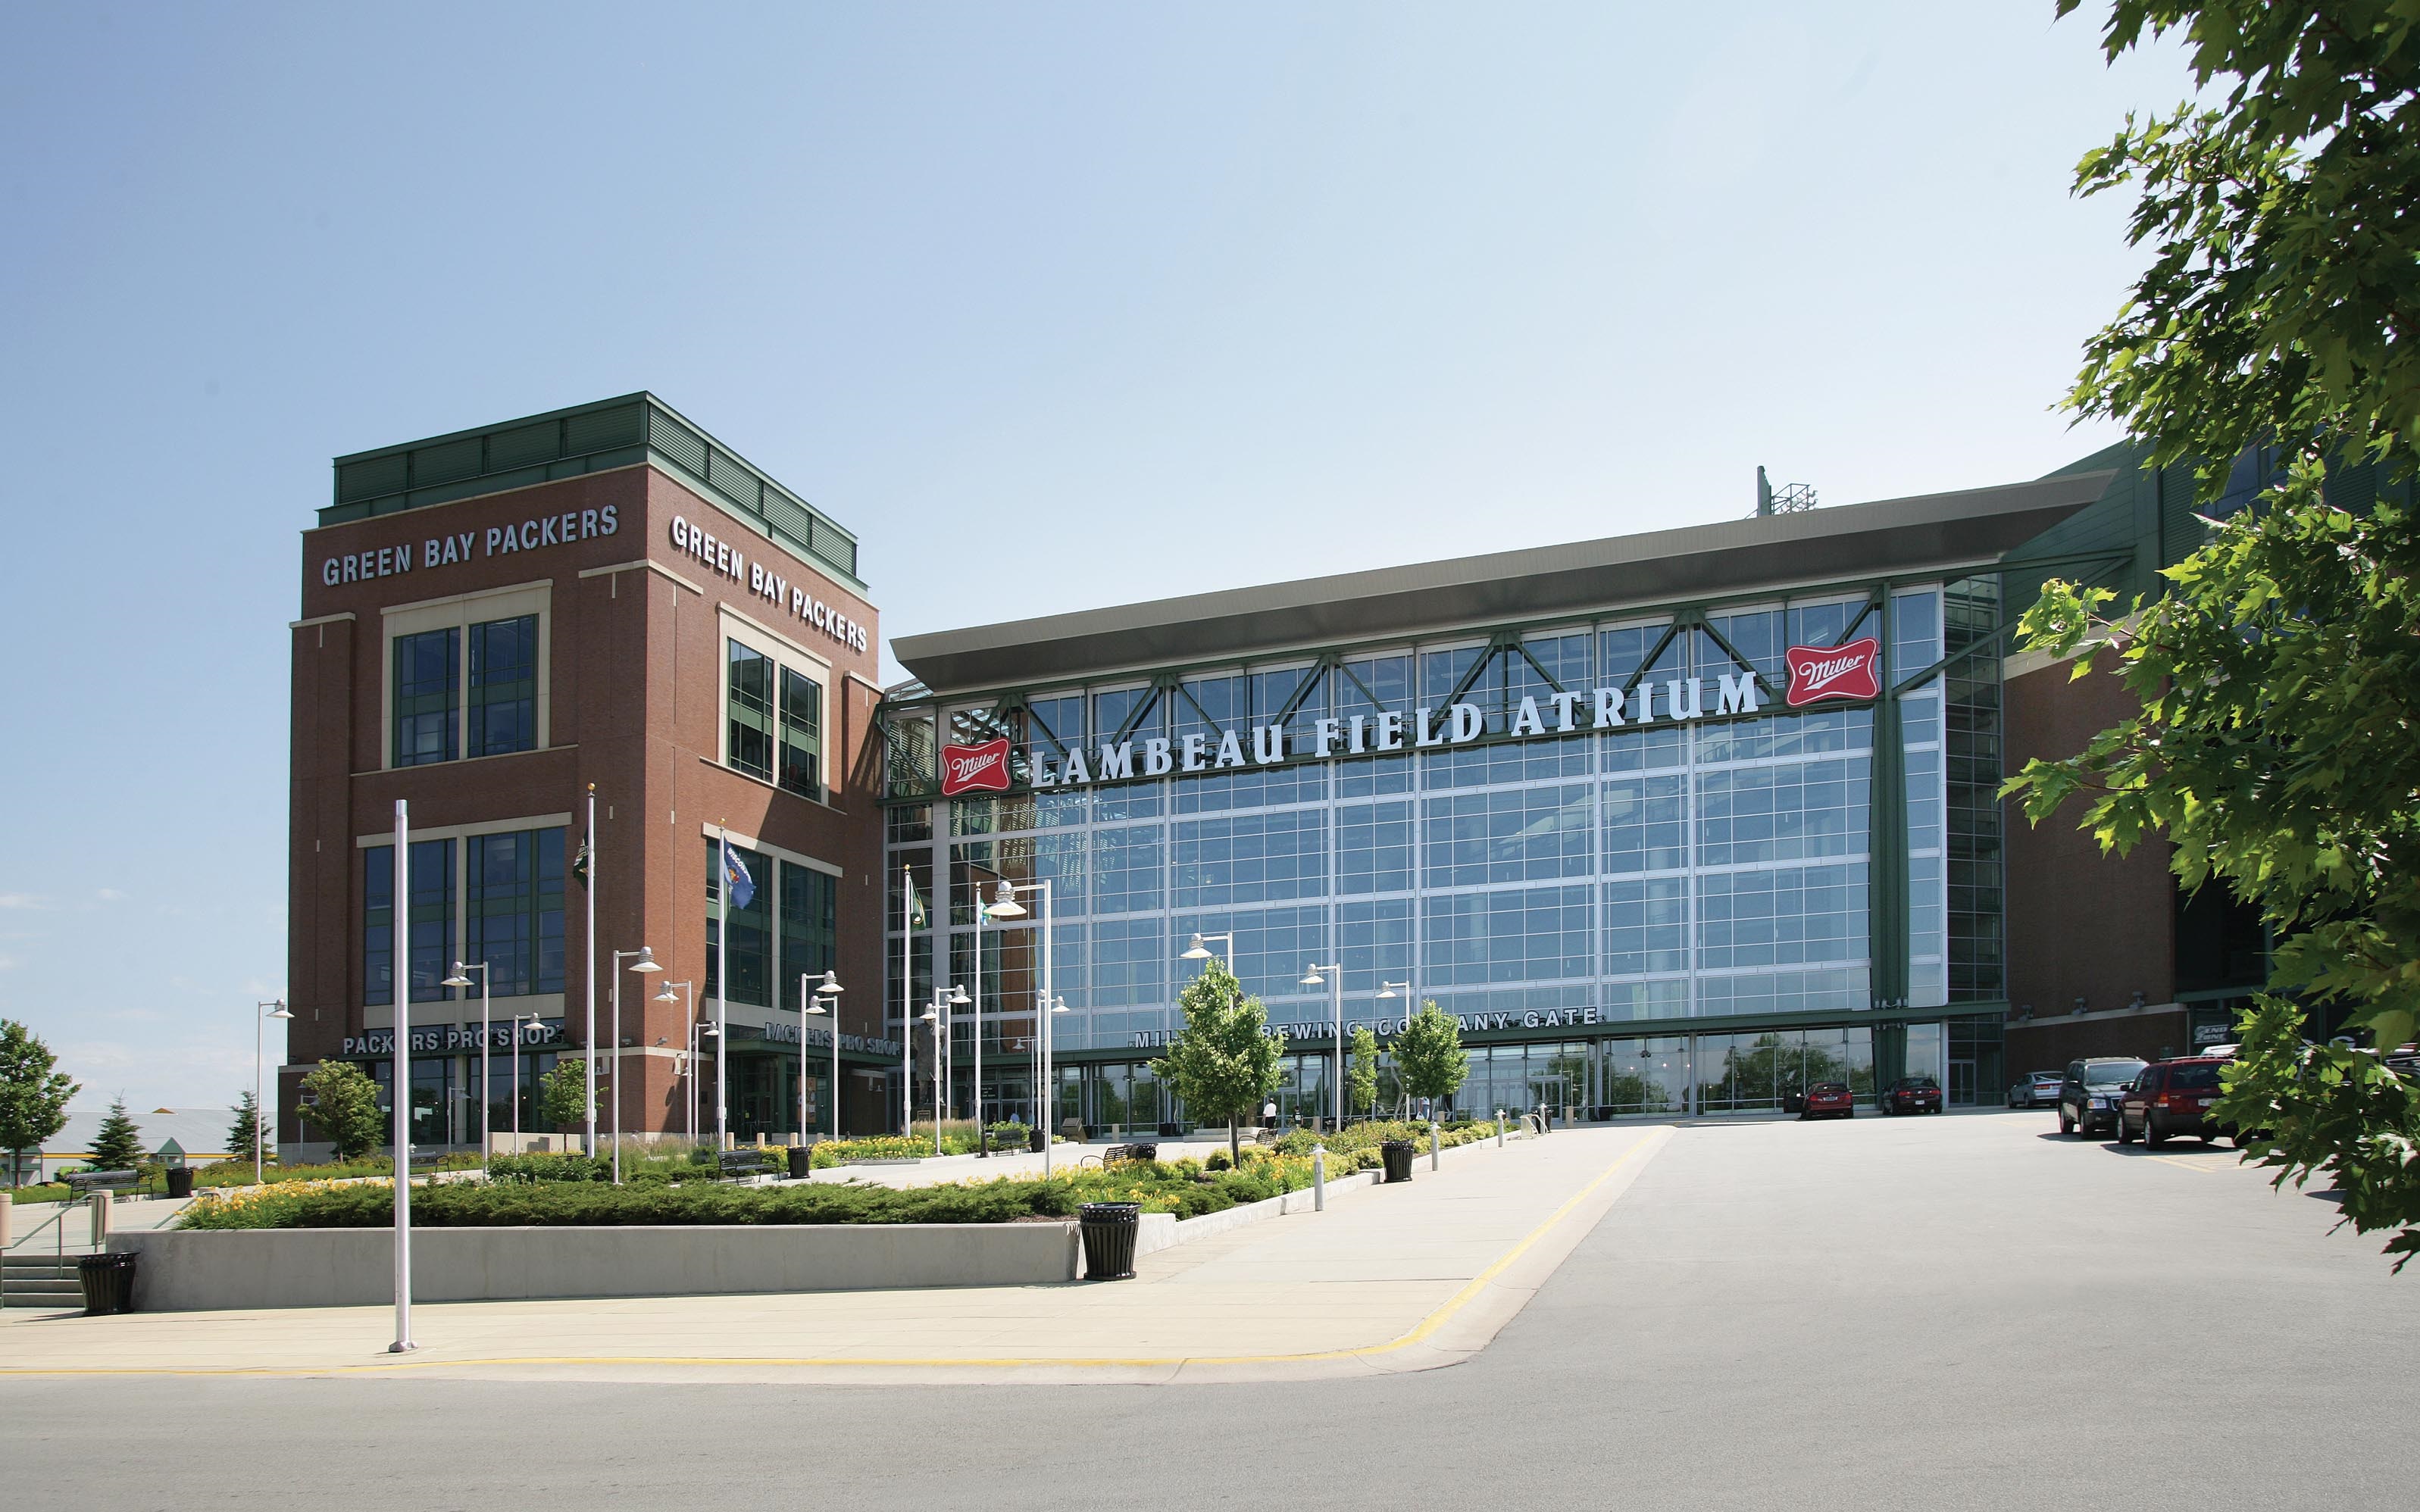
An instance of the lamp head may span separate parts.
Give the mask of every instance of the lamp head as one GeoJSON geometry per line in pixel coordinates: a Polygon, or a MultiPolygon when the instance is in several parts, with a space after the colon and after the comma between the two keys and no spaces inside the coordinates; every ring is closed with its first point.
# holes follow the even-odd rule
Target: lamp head
{"type": "Polygon", "coordinates": [[[666,981],[652,1000],[656,1002],[669,1004],[675,1003],[680,1000],[673,983],[666,981]]]}
{"type": "Polygon", "coordinates": [[[273,1020],[292,1020],[295,1016],[287,1007],[281,999],[274,1003],[272,1010],[264,1017],[273,1020]]]}
{"type": "Polygon", "coordinates": [[[946,998],[951,1004],[963,1006],[970,1003],[971,998],[963,985],[954,985],[946,998]]]}
{"type": "Polygon", "coordinates": [[[804,1011],[809,1015],[817,1016],[823,1016],[828,1012],[820,998],[810,999],[810,1003],[804,1011]]]}
{"type": "Polygon", "coordinates": [[[823,975],[822,982],[816,990],[816,995],[836,995],[845,990],[838,981],[835,970],[827,970],[823,975]]]}
{"type": "Polygon", "coordinates": [[[937,1022],[938,1016],[936,1010],[929,1006],[919,1016],[919,1022],[931,1023],[937,1022]]]}
{"type": "Polygon", "coordinates": [[[994,886],[994,900],[985,910],[991,918],[1000,918],[1024,917],[1028,911],[1015,900],[1015,890],[1011,884],[1002,879],[994,886]]]}
{"type": "Polygon", "coordinates": [[[636,973],[654,973],[661,971],[662,967],[654,961],[650,948],[643,945],[637,953],[637,957],[627,969],[636,973]]]}
{"type": "Polygon", "coordinates": [[[451,975],[440,981],[442,986],[452,989],[466,989],[473,985],[467,976],[467,969],[462,962],[457,961],[453,964],[451,975]]]}
{"type": "Polygon", "coordinates": [[[1320,986],[1326,984],[1319,965],[1310,964],[1307,967],[1306,975],[1300,980],[1300,985],[1320,986]]]}
{"type": "Polygon", "coordinates": [[[1209,960],[1211,955],[1201,933],[1197,933],[1191,935],[1189,948],[1181,954],[1181,959],[1196,961],[1209,960]]]}
{"type": "Polygon", "coordinates": [[[1064,1013],[1069,1011],[1063,995],[1054,1001],[1051,1011],[1054,1014],[1064,1013]]]}

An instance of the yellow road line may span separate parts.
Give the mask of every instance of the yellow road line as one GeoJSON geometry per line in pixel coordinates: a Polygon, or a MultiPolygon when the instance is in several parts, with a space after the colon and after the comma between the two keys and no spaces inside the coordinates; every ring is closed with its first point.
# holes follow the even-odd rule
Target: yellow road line
{"type": "Polygon", "coordinates": [[[1573,1211],[1656,1139],[1652,1134],[1641,1138],[1521,1240],[1408,1332],[1387,1343],[1346,1350],[1295,1353],[1149,1357],[942,1357],[870,1359],[859,1357],[534,1356],[478,1359],[405,1358],[367,1365],[312,1367],[0,1367],[0,1376],[140,1375],[274,1378],[390,1373],[442,1367],[582,1365],[729,1367],[1036,1368],[1164,1367],[1180,1365],[1307,1363],[1382,1356],[1426,1340],[1478,1296],[1500,1274],[1561,1224],[1573,1211]]]}

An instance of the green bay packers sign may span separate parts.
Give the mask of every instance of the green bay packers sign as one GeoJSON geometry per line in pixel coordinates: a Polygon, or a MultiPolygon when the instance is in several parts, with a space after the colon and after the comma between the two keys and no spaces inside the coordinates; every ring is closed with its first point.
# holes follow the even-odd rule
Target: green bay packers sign
{"type": "MultiPolygon", "coordinates": [[[[1477,743],[1485,730],[1485,712],[1477,704],[1458,702],[1439,707],[1318,717],[1295,730],[1277,723],[1177,736],[1152,736],[1074,748],[1056,759],[1038,752],[1031,767],[1035,789],[1068,788],[1194,773],[1208,773],[1400,751],[1447,748],[1477,743]]],[[[1519,740],[1758,714],[1771,700],[1771,690],[1755,672],[1662,680],[1523,697],[1512,713],[1504,737],[1519,740]]],[[[1838,646],[1789,648],[1784,658],[1791,677],[1780,702],[1798,710],[1827,701],[1869,701],[1880,696],[1879,641],[1868,637],[1838,646]]],[[[1004,736],[970,745],[944,744],[940,764],[942,796],[1010,790],[1010,741],[1004,736]]]]}

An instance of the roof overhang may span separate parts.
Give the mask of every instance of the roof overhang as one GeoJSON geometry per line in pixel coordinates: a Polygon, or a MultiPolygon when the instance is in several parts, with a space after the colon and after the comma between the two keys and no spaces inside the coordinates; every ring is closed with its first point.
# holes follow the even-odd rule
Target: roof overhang
{"type": "Polygon", "coordinates": [[[1209,593],[896,639],[892,649],[900,663],[935,692],[1031,684],[1162,663],[1199,663],[1310,645],[1361,641],[1493,622],[1532,622],[1559,615],[1714,597],[1792,584],[1893,576],[1937,567],[1990,563],[2099,499],[2116,473],[2099,470],[2014,485],[1834,507],[1209,593]]]}

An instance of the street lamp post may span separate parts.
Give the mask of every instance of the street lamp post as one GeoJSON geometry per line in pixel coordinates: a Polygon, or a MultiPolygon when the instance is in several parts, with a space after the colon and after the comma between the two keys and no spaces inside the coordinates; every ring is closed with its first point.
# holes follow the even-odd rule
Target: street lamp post
{"type": "Polygon", "coordinates": [[[1342,963],[1326,964],[1311,964],[1301,983],[1311,986],[1326,985],[1332,989],[1334,1042],[1333,1102],[1334,1114],[1331,1128],[1341,1132],[1343,1107],[1344,1043],[1342,1036],[1342,963]]]}
{"type": "MultiPolygon", "coordinates": [[[[799,1138],[802,1148],[807,1140],[807,1041],[805,1018],[813,1014],[821,1014],[820,998],[835,996],[844,990],[837,981],[835,971],[826,970],[819,984],[811,973],[802,973],[800,978],[801,1019],[799,1026],[800,1050],[799,1086],[799,1138]]],[[[834,1011],[831,1034],[835,1063],[833,1095],[837,1096],[837,1060],[838,1040],[837,1015],[834,1011]]]]}
{"type": "Polygon", "coordinates": [[[994,919],[1024,917],[1028,911],[1015,900],[1019,893],[1038,893],[1041,907],[1036,918],[1042,955],[1042,980],[1036,1002],[1036,1015],[1040,1022],[1038,1036],[1043,1072],[1037,1087],[1037,1120],[1043,1137],[1044,1177],[1049,1177],[1052,1162],[1052,1137],[1050,1124],[1054,1088],[1051,1083],[1051,1021],[1055,1014],[1066,1011],[1064,1002],[1053,995],[1052,879],[1045,878],[1035,882],[1020,884],[1002,881],[998,884],[988,912],[994,919]]]}
{"type": "Polygon", "coordinates": [[[262,1023],[269,1019],[290,1020],[295,1016],[281,1000],[256,1001],[256,1010],[268,1009],[271,1011],[260,1015],[256,1024],[256,1098],[254,1111],[254,1134],[256,1175],[255,1186],[264,1182],[263,1167],[264,1164],[262,1114],[262,1023]]]}
{"type": "Polygon", "coordinates": [[[1205,961],[1211,958],[1211,952],[1207,948],[1207,942],[1216,941],[1221,944],[1224,960],[1231,976],[1234,975],[1233,957],[1233,936],[1232,933],[1192,933],[1189,948],[1181,953],[1180,958],[1191,961],[1205,961]]]}
{"type": "Polygon", "coordinates": [[[933,1073],[936,1087],[934,1103],[935,1121],[935,1155],[942,1154],[942,1126],[946,1112],[945,1104],[947,1070],[943,1052],[949,1031],[951,1007],[967,1005],[970,1000],[964,987],[954,986],[943,992],[938,992],[918,1021],[931,1025],[934,1037],[933,1073]]]}
{"type": "Polygon", "coordinates": [[[490,997],[490,970],[487,962],[467,964],[458,959],[453,964],[453,972],[442,984],[451,989],[466,989],[471,985],[467,973],[473,968],[479,972],[482,1008],[481,1060],[481,1094],[482,1175],[489,1174],[489,1100],[490,1093],[489,1051],[490,997]]]}
{"type": "Polygon", "coordinates": [[[672,1005],[684,1001],[675,990],[688,993],[687,1029],[684,1057],[679,1073],[684,1084],[688,1138],[693,1146],[697,1135],[696,1124],[695,1067],[698,1052],[694,1006],[694,981],[671,982],[667,980],[652,1000],[659,1004],[672,1005]]]}
{"type": "MultiPolygon", "coordinates": [[[[522,1038],[522,1014],[516,1012],[511,1022],[513,1042],[510,1072],[513,1114],[512,1119],[513,1154],[522,1153],[520,1118],[522,1088],[519,1069],[520,1054],[522,1038]]],[[[533,1026],[538,1022],[537,1015],[534,1012],[526,1016],[533,1026]]]]}
{"type": "MultiPolygon", "coordinates": [[[[831,1055],[831,1076],[830,1096],[833,1136],[836,1141],[840,1136],[840,1033],[837,1011],[837,995],[842,990],[832,972],[827,971],[824,989],[812,997],[805,1012],[812,1015],[824,1015],[827,1011],[824,1003],[831,1002],[830,1036],[831,1055]]],[[[802,1021],[802,1080],[804,1029],[802,1021]]]]}
{"type": "Polygon", "coordinates": [[[612,1004],[613,1063],[611,1070],[613,1102],[611,1131],[613,1141],[613,1183],[619,1185],[621,1179],[621,1147],[620,1110],[623,1100],[620,1073],[625,1059],[620,1030],[620,976],[624,969],[621,964],[628,957],[633,962],[627,969],[635,974],[653,974],[663,969],[653,960],[650,948],[644,945],[635,950],[614,950],[612,1004]]]}
{"type": "Polygon", "coordinates": [[[1390,1000],[1398,996],[1398,988],[1408,996],[1412,983],[1408,980],[1401,982],[1382,980],[1381,990],[1375,996],[1381,1000],[1390,1000]]]}

